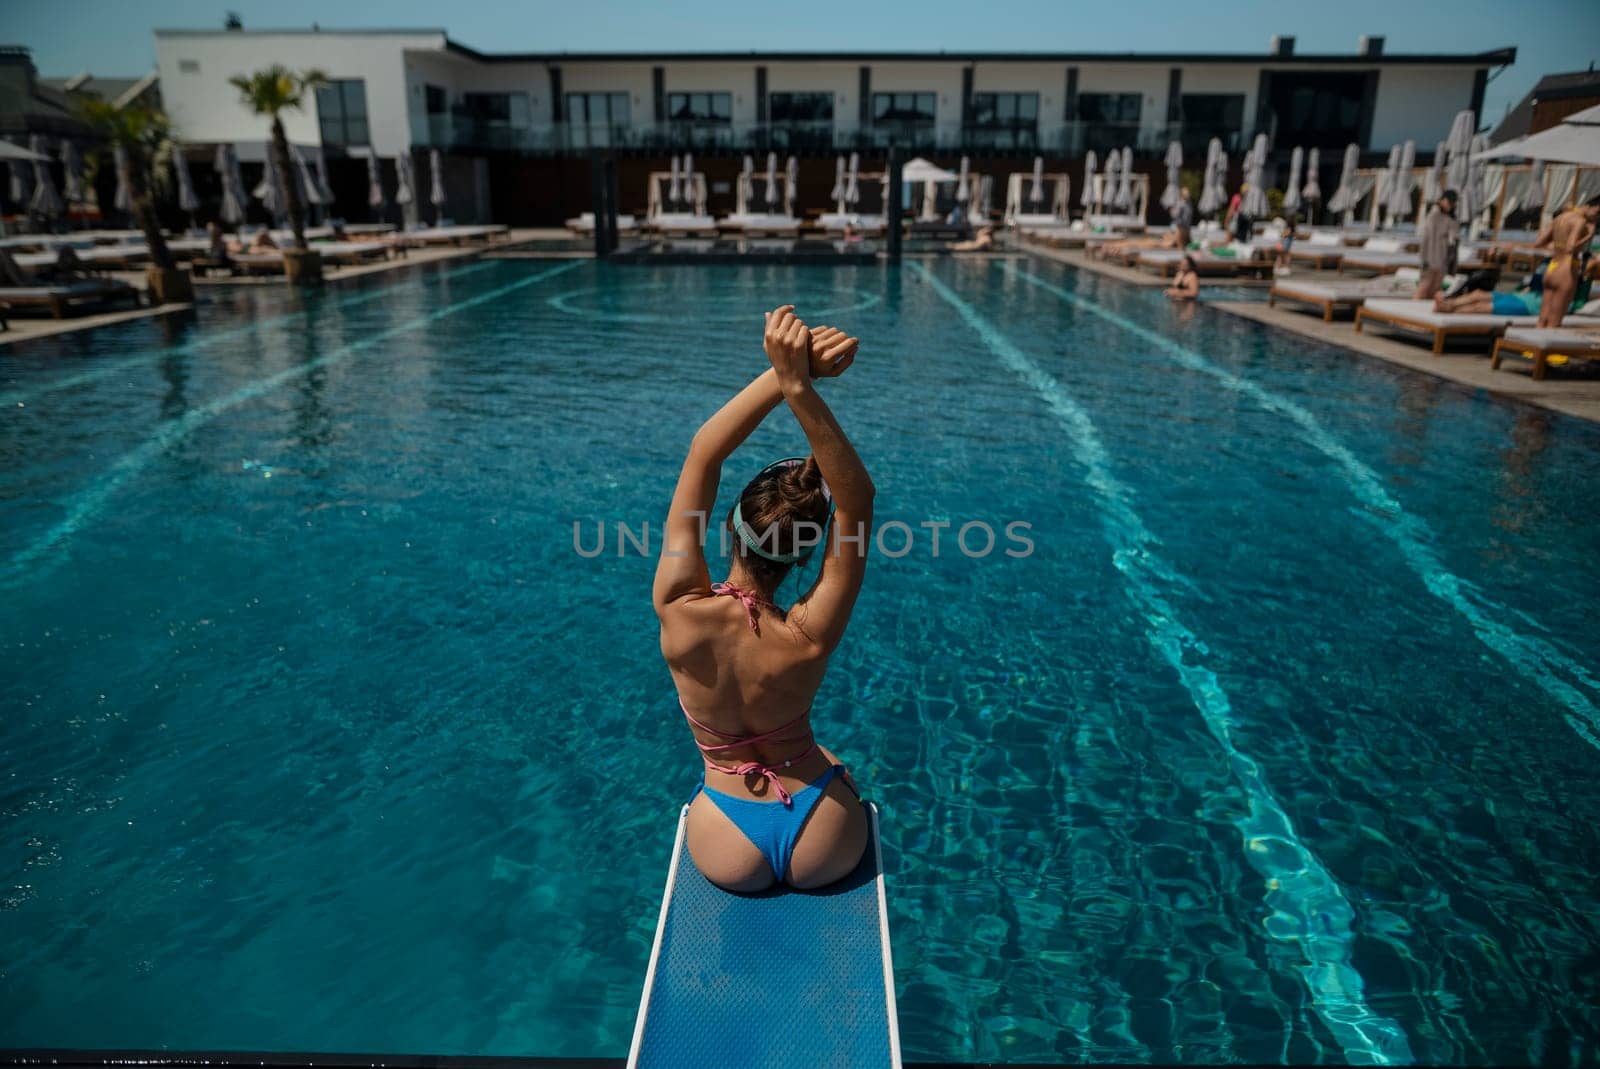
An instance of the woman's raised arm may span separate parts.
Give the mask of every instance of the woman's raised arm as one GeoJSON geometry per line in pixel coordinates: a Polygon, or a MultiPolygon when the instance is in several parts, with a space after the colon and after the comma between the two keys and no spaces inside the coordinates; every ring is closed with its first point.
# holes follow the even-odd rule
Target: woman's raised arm
{"type": "Polygon", "coordinates": [[[833,499],[835,510],[827,550],[817,582],[790,612],[789,620],[824,654],[830,653],[842,639],[864,576],[875,490],[867,470],[831,410],[815,388],[814,378],[840,374],[853,360],[859,343],[831,328],[795,331],[786,318],[770,318],[765,348],[781,383],[783,396],[803,430],[833,499]]]}
{"type": "Polygon", "coordinates": [[[689,595],[710,595],[711,580],[704,552],[704,540],[718,489],[722,464],[783,399],[777,372],[769,368],[734,396],[699,428],[692,440],[676,486],[664,528],[663,546],[653,584],[652,599],[658,614],[671,602],[689,595]]]}

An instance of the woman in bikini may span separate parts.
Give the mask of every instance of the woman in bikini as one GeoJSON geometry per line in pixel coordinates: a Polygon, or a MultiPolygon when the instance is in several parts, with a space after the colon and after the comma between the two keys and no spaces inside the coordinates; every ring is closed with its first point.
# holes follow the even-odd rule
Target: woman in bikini
{"type": "Polygon", "coordinates": [[[675,488],[653,590],[662,650],[705,769],[687,818],[686,841],[692,860],[708,880],[732,892],[756,892],[780,882],[799,888],[822,887],[851,873],[863,855],[868,833],[867,815],[840,760],[815,742],[809,716],[830,655],[841,641],[862,582],[871,530],[874,487],[861,460],[816,388],[816,379],[839,376],[855,358],[858,340],[830,327],[807,328],[787,305],[767,315],[763,346],[771,366],[723,406],[696,432],[675,488]],[[704,552],[707,517],[714,504],[723,463],[772,411],[786,404],[810,442],[811,455],[769,464],[744,488],[728,519],[733,555],[726,580],[712,582],[704,552]],[[786,611],[772,600],[784,578],[821,544],[824,558],[816,583],[786,611]]]}

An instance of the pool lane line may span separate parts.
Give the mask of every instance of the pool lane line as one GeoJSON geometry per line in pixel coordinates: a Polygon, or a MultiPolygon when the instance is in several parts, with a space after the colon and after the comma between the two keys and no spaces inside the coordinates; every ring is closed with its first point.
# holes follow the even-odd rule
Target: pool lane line
{"type": "Polygon", "coordinates": [[[1521,615],[1495,601],[1449,569],[1433,547],[1435,538],[1424,520],[1408,512],[1387,489],[1380,474],[1358,458],[1301,405],[1208,360],[1203,355],[1125,317],[1009,263],[1000,264],[1004,271],[1143,339],[1180,366],[1206,374],[1298,426],[1301,439],[1335,462],[1344,475],[1344,482],[1364,508],[1358,512],[1398,547],[1403,557],[1428,591],[1462,615],[1482,643],[1568,709],[1565,719],[1582,740],[1600,749],[1600,713],[1593,700],[1568,677],[1593,693],[1600,692],[1600,681],[1583,665],[1546,640],[1519,631],[1501,621],[1521,615]]]}
{"type": "Polygon", "coordinates": [[[65,517],[27,547],[13,555],[0,573],[0,588],[41,575],[33,566],[82,528],[121,485],[191,433],[230,410],[304,376],[451,315],[473,308],[583,265],[586,261],[573,260],[478,295],[446,306],[335,349],[326,354],[255,381],[161,425],[151,437],[113,462],[108,472],[88,488],[73,496],[65,517]]]}
{"type": "Polygon", "coordinates": [[[1208,648],[1181,620],[1163,590],[1190,586],[1160,555],[1162,546],[1133,508],[1134,492],[1114,476],[1107,452],[1087,412],[1049,375],[922,263],[910,264],[983,341],[999,361],[1035,391],[1067,431],[1071,452],[1098,501],[1101,522],[1128,595],[1145,615],[1147,641],[1178,675],[1224,755],[1247,800],[1248,816],[1234,822],[1244,839],[1247,860],[1266,882],[1265,902],[1273,911],[1263,923],[1268,937],[1298,947],[1304,962],[1297,970],[1311,997],[1313,1010],[1340,1045],[1348,1061],[1360,1064],[1402,1064],[1414,1061],[1405,1032],[1397,1022],[1374,1011],[1365,1003],[1364,981],[1352,962],[1355,912],[1334,877],[1296,833],[1292,820],[1273,794],[1260,765],[1234,744],[1232,703],[1213,671],[1205,666],[1208,648]]]}
{"type": "MultiPolygon", "coordinates": [[[[310,309],[303,309],[256,320],[241,326],[203,335],[181,345],[146,351],[107,363],[98,363],[91,369],[38,385],[0,394],[0,409],[12,408],[53,392],[93,382],[144,365],[149,365],[171,356],[193,354],[218,343],[252,335],[267,327],[304,320],[310,309]]],[[[332,305],[332,309],[352,308],[399,292],[399,287],[391,285],[364,291],[341,299],[332,305]]],[[[498,265],[499,261],[486,261],[434,274],[424,275],[406,282],[459,278],[498,265]]]]}

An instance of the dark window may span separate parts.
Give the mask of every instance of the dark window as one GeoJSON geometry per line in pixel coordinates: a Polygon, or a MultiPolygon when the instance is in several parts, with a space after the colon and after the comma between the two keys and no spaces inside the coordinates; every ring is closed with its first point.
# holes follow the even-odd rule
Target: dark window
{"type": "Polygon", "coordinates": [[[1322,148],[1339,148],[1359,138],[1365,75],[1360,73],[1324,72],[1284,73],[1274,73],[1268,95],[1268,119],[1276,138],[1282,142],[1322,148]]]}
{"type": "Polygon", "coordinates": [[[426,107],[426,114],[431,115],[444,115],[448,109],[446,92],[444,88],[426,83],[424,87],[426,107]]]}
{"type": "Polygon", "coordinates": [[[364,80],[332,80],[317,90],[317,106],[322,142],[330,144],[363,146],[370,144],[364,80]]]}
{"type": "Polygon", "coordinates": [[[831,92],[776,92],[769,95],[769,120],[774,123],[799,122],[832,122],[834,99],[831,92]]]}
{"type": "Polygon", "coordinates": [[[1243,94],[1181,94],[1180,101],[1182,115],[1181,141],[1186,159],[1197,158],[1203,159],[1212,138],[1220,139],[1228,151],[1238,150],[1238,135],[1244,126],[1244,110],[1245,98],[1243,94]]]}
{"type": "Polygon", "coordinates": [[[895,92],[891,93],[874,93],[872,99],[872,116],[875,124],[933,125],[936,115],[936,93],[895,92]]]}
{"type": "Polygon", "coordinates": [[[1137,93],[1080,93],[1078,97],[1078,118],[1086,122],[1095,123],[1139,124],[1141,116],[1142,95],[1137,93]]]}
{"type": "Polygon", "coordinates": [[[567,93],[565,117],[568,124],[601,127],[626,126],[630,121],[630,96],[625,92],[567,93]]]}
{"type": "Polygon", "coordinates": [[[668,119],[674,122],[731,123],[731,93],[694,92],[682,93],[668,93],[668,119]]]}
{"type": "Polygon", "coordinates": [[[971,125],[980,127],[1013,129],[1021,127],[1034,127],[1038,121],[1039,93],[975,93],[972,97],[972,108],[969,121],[971,125]]]}
{"type": "Polygon", "coordinates": [[[1131,144],[1137,137],[1141,115],[1142,95],[1137,93],[1080,93],[1078,99],[1078,114],[1082,129],[1082,144],[1080,150],[1091,150],[1102,153],[1131,144]]]}

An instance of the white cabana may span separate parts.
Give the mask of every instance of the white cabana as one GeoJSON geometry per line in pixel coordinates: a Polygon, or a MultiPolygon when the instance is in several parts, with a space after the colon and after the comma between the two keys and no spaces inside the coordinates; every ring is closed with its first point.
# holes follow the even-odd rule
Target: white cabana
{"type": "Polygon", "coordinates": [[[1572,114],[1552,128],[1504,143],[1477,155],[1477,159],[1513,158],[1594,166],[1600,166],[1600,104],[1572,114]]]}
{"type": "Polygon", "coordinates": [[[1066,173],[1045,173],[1042,169],[1027,172],[1013,172],[1008,176],[1004,220],[1005,225],[1019,227],[1037,227],[1066,226],[1070,221],[1070,176],[1066,173]],[[1039,190],[1037,200],[1034,194],[1035,187],[1039,190]]]}

